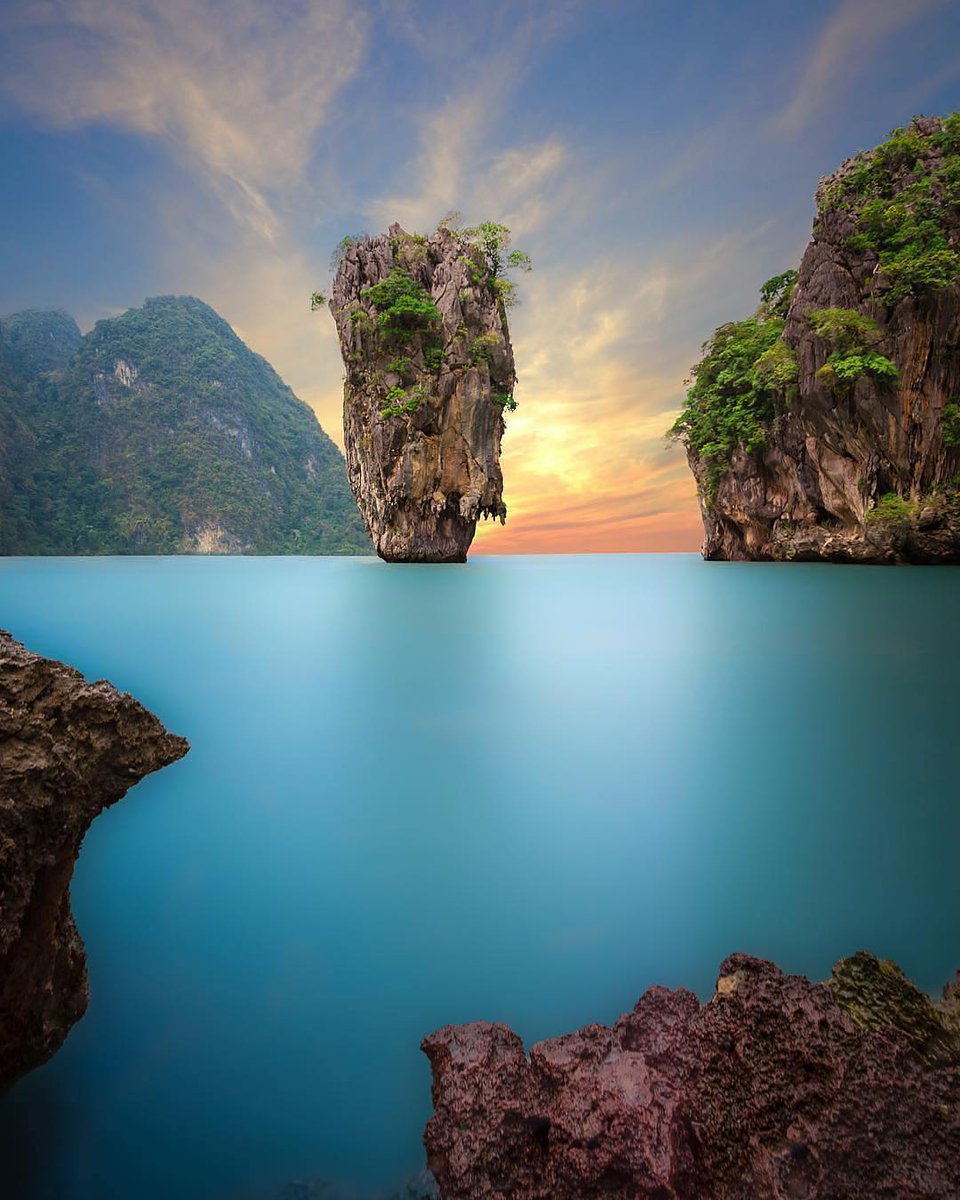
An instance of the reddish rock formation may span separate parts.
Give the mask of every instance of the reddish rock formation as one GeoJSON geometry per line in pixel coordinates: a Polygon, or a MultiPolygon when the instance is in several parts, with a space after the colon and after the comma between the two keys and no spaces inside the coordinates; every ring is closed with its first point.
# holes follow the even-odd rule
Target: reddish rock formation
{"type": "Polygon", "coordinates": [[[386,234],[352,241],[346,249],[336,275],[330,307],[336,321],[346,374],[344,394],[344,438],[350,484],[379,556],[389,561],[464,562],[480,517],[506,519],[500,458],[504,408],[512,406],[516,377],[502,290],[505,280],[487,263],[481,250],[445,227],[428,238],[409,235],[395,223],[386,234]],[[388,295],[378,296],[377,285],[397,286],[397,305],[388,313],[388,295]]]}
{"type": "Polygon", "coordinates": [[[429,1164],[445,1200],[587,1200],[604,1197],[632,1200],[940,1200],[960,1195],[960,1007],[954,984],[937,1007],[892,964],[863,953],[838,963],[826,985],[783,974],[773,964],[737,954],[723,962],[714,997],[702,1007],[692,992],[653,987],[612,1028],[596,1025],[534,1046],[528,1057],[519,1038],[504,1025],[483,1023],[444,1027],[422,1042],[433,1071],[434,1114],[424,1132],[429,1164]]]}
{"type": "Polygon", "coordinates": [[[185,739],[168,734],[157,719],[132,698],[103,681],[90,684],[72,667],[30,653],[7,633],[0,630],[0,1087],[47,1060],[61,1046],[71,1026],[84,1014],[88,999],[85,955],[69,904],[69,884],[83,837],[92,820],[145,775],[182,757],[189,747],[185,739]]]}

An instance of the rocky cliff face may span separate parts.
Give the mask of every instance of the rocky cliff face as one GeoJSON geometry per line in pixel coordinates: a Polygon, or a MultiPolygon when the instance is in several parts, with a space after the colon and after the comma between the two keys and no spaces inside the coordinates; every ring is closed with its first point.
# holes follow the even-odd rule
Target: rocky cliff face
{"type": "Polygon", "coordinates": [[[336,321],[345,369],[344,432],[349,481],[379,556],[389,561],[464,562],[480,516],[505,519],[500,458],[504,408],[512,407],[515,370],[504,305],[496,286],[498,281],[481,251],[444,227],[428,238],[410,235],[394,224],[386,235],[362,238],[347,245],[336,275],[330,306],[336,321]]]}
{"type": "Polygon", "coordinates": [[[429,1163],[445,1200],[588,1200],[601,1197],[643,1200],[895,1200],[960,1196],[960,984],[949,984],[942,1004],[935,1005],[909,982],[894,964],[860,953],[838,964],[826,985],[782,974],[773,964],[735,954],[721,965],[715,996],[704,1006],[688,991],[653,987],[612,1028],[596,1025],[534,1046],[528,1057],[519,1038],[503,1025],[482,1023],[444,1027],[422,1043],[432,1066],[434,1113],[424,1133],[429,1163]]]}
{"type": "Polygon", "coordinates": [[[87,978],[83,946],[69,907],[69,885],[83,836],[96,815],[119,799],[145,775],[181,757],[189,749],[186,740],[167,733],[157,719],[133,699],[105,682],[87,683],[76,670],[31,653],[0,630],[0,1087],[47,1060],[62,1044],[71,1026],[81,1017],[87,1005],[87,978]]]}
{"type": "MultiPolygon", "coordinates": [[[[839,561],[939,563],[960,561],[960,284],[960,128],[954,119],[919,119],[872,152],[849,160],[817,190],[818,215],[789,300],[777,372],[755,376],[752,398],[766,430],[756,445],[739,440],[720,456],[713,438],[685,436],[690,464],[697,478],[705,535],[702,554],[711,559],[823,559],[839,561]],[[844,318],[821,316],[839,310],[867,318],[858,328],[844,318]]],[[[751,388],[730,395],[730,413],[751,388]]]]}

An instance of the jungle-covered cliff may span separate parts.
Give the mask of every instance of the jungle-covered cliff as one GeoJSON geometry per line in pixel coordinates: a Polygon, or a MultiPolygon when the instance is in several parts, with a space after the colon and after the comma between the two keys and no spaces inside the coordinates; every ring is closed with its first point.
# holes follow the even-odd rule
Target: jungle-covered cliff
{"type": "Polygon", "coordinates": [[[491,223],[463,232],[442,224],[432,236],[411,235],[394,223],[387,234],[344,241],[330,301],[345,367],[344,434],[349,481],[378,553],[387,561],[464,562],[480,517],[506,519],[500,458],[505,411],[514,408],[515,367],[506,314],[514,286],[505,273],[510,266],[528,267],[527,256],[506,250],[510,231],[491,223]]]}
{"type": "Polygon", "coordinates": [[[672,431],[684,444],[696,479],[705,533],[705,558],[939,563],[960,562],[960,114],[944,118],[918,118],[874,149],[851,158],[819,185],[813,235],[799,267],[765,283],[753,317],[719,327],[706,345],[683,410],[672,431]]]}
{"type": "Polygon", "coordinates": [[[370,546],[349,491],[342,457],[307,405],[300,402],[263,358],[251,351],[214,310],[196,298],[166,296],[100,322],[85,337],[65,312],[28,311],[0,319],[0,554],[333,553],[367,553],[370,546]]]}

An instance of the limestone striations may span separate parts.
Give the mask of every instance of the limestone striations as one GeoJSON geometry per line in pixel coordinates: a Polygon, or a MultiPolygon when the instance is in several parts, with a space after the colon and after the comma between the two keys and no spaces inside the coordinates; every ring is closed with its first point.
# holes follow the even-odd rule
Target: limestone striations
{"type": "Polygon", "coordinates": [[[184,756],[188,742],[165,731],[157,719],[132,698],[105,682],[87,683],[77,671],[29,652],[7,633],[0,631],[0,1087],[47,1060],[62,1044],[71,1026],[82,1016],[88,1000],[85,955],[69,904],[69,885],[82,838],[93,819],[144,776],[184,756]]]}
{"type": "Polygon", "coordinates": [[[433,1071],[434,1114],[424,1132],[429,1164],[445,1200],[550,1200],[735,1200],[901,1200],[905,1197],[941,1198],[960,1195],[960,983],[948,985],[942,1005],[935,1005],[892,964],[862,953],[838,963],[826,985],[783,974],[772,964],[737,953],[723,962],[714,997],[703,1007],[689,991],[653,987],[612,1028],[596,1025],[535,1045],[527,1057],[520,1039],[504,1025],[481,1023],[445,1027],[422,1042],[433,1071]]]}
{"type": "Polygon", "coordinates": [[[514,408],[515,369],[501,284],[507,283],[486,259],[482,249],[444,226],[428,238],[410,235],[394,223],[387,234],[347,241],[337,272],[330,306],[336,322],[345,369],[344,432],[349,481],[379,556],[389,561],[464,562],[480,516],[505,519],[500,458],[504,408],[514,408]]]}
{"type": "Polygon", "coordinates": [[[832,561],[946,563],[960,558],[960,116],[918,119],[872,151],[849,160],[819,186],[813,234],[792,287],[781,292],[782,309],[765,302],[752,320],[721,327],[707,346],[685,409],[674,430],[685,443],[698,486],[705,535],[702,554],[709,559],[824,559],[832,561]]]}

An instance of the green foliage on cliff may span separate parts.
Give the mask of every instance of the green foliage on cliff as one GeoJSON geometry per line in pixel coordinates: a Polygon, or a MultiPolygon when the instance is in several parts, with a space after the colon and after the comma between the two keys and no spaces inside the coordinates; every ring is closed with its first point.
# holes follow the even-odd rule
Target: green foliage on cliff
{"type": "Polygon", "coordinates": [[[388,276],[380,282],[363,290],[361,295],[375,307],[378,313],[378,325],[386,337],[401,338],[416,333],[429,331],[440,325],[440,312],[428,292],[406,271],[395,266],[388,276]]]}
{"type": "Polygon", "coordinates": [[[492,222],[484,222],[477,226],[461,230],[458,236],[469,245],[477,247],[483,255],[491,279],[503,278],[507,269],[518,269],[529,272],[532,268],[531,258],[525,252],[509,249],[512,234],[507,226],[492,222]]]}
{"type": "Polygon", "coordinates": [[[890,492],[880,497],[873,508],[866,513],[867,522],[878,524],[893,525],[909,524],[916,516],[916,506],[912,503],[895,493],[890,492]]]}
{"type": "Polygon", "coordinates": [[[210,307],[192,298],[162,297],[97,325],[58,374],[15,374],[7,362],[0,378],[0,429],[19,430],[19,437],[5,436],[0,451],[0,474],[13,499],[0,505],[0,553],[171,553],[195,549],[199,543],[263,553],[346,553],[367,551],[369,545],[346,480],[342,458],[309,409],[293,395],[264,359],[250,351],[210,307]]]}
{"type": "Polygon", "coordinates": [[[823,208],[842,205],[851,207],[859,227],[849,242],[852,249],[876,253],[880,265],[883,301],[891,306],[904,299],[960,282],[960,255],[954,237],[960,215],[960,114],[953,113],[931,130],[916,123],[894,131],[886,142],[859,157],[850,173],[835,183],[825,194],[823,208]]]}
{"type": "Polygon", "coordinates": [[[879,380],[897,380],[898,372],[895,363],[872,348],[882,339],[883,332],[873,319],[855,309],[835,307],[809,311],[806,316],[817,334],[833,344],[835,348],[817,374],[821,379],[841,389],[850,387],[866,373],[879,380]]]}
{"type": "Polygon", "coordinates": [[[62,310],[39,310],[31,309],[0,318],[0,353],[10,370],[22,376],[29,377],[63,368],[77,350],[81,340],[81,333],[74,319],[62,310]]]}
{"type": "Polygon", "coordinates": [[[760,288],[761,303],[765,306],[769,315],[781,317],[786,317],[794,286],[798,277],[798,272],[794,269],[790,269],[767,280],[760,288]]]}
{"type": "Polygon", "coordinates": [[[422,401],[426,398],[427,394],[423,387],[419,385],[408,391],[402,387],[397,386],[389,389],[386,395],[386,404],[380,409],[382,416],[404,416],[416,412],[422,401]]]}
{"type": "Polygon", "coordinates": [[[960,447],[960,403],[954,398],[944,406],[942,418],[942,436],[944,445],[951,448],[960,447]]]}
{"type": "Polygon", "coordinates": [[[735,450],[741,445],[747,452],[755,452],[765,444],[767,427],[775,414],[772,386],[757,369],[758,362],[780,339],[784,326],[783,318],[753,318],[720,326],[704,348],[704,357],[693,368],[693,384],[688,392],[683,411],[671,429],[671,434],[682,439],[708,465],[708,477],[713,487],[735,450]]]}
{"type": "Polygon", "coordinates": [[[787,392],[794,387],[798,380],[799,369],[796,354],[781,338],[759,356],[755,365],[755,374],[758,382],[765,386],[787,392]]]}
{"type": "Polygon", "coordinates": [[[479,266],[471,254],[464,255],[461,260],[465,264],[472,283],[476,286],[487,286],[501,305],[508,309],[517,303],[516,284],[506,273],[511,270],[532,271],[532,262],[529,255],[522,251],[509,249],[512,236],[510,229],[505,225],[493,222],[483,222],[477,226],[463,229],[453,229],[456,214],[441,223],[441,227],[450,228],[466,247],[479,252],[483,267],[479,266]]]}
{"type": "Polygon", "coordinates": [[[767,281],[761,289],[761,303],[753,318],[720,326],[703,348],[703,358],[692,368],[693,380],[681,413],[667,435],[679,439],[707,465],[707,493],[711,496],[734,451],[739,447],[752,454],[765,444],[768,427],[776,414],[777,395],[787,396],[798,379],[795,353],[782,341],[786,310],[797,273],[790,270],[767,281]]]}
{"type": "Polygon", "coordinates": [[[485,362],[489,362],[493,351],[503,343],[500,335],[493,330],[479,335],[470,343],[468,354],[470,363],[475,366],[485,362]]]}

